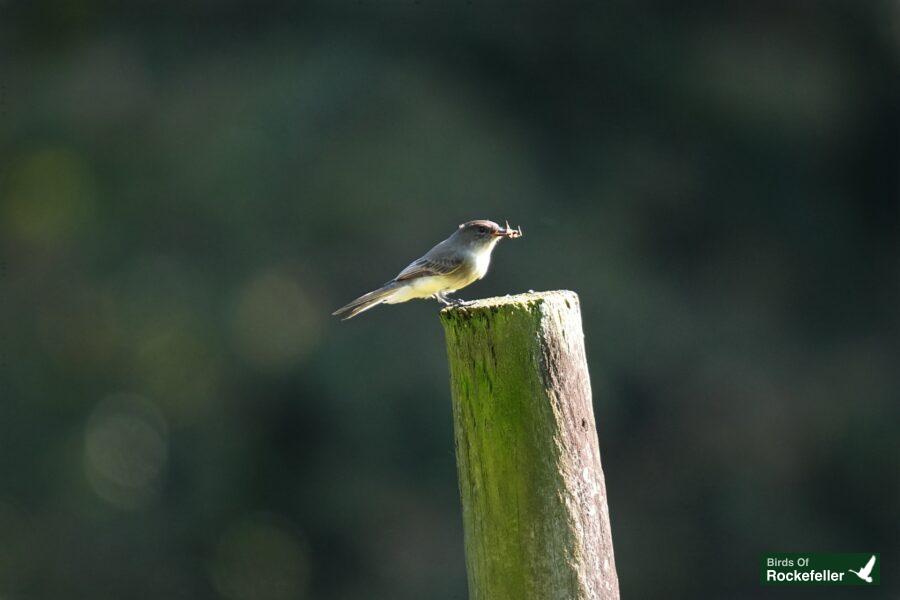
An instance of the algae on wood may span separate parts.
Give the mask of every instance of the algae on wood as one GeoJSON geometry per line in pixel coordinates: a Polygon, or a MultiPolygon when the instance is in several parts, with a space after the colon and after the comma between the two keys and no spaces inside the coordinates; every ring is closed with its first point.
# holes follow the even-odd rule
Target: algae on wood
{"type": "Polygon", "coordinates": [[[619,592],[612,545],[605,484],[600,460],[584,346],[578,297],[571,291],[555,291],[484,300],[440,311],[445,330],[450,366],[457,461],[463,516],[470,599],[475,600],[533,600],[619,599],[619,592]]]}

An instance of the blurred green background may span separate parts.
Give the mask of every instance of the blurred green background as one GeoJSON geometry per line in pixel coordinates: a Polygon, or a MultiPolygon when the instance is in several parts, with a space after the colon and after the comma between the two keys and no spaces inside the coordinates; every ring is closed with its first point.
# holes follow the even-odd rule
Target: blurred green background
{"type": "Polygon", "coordinates": [[[439,4],[431,2],[136,2],[127,7],[52,0],[0,3],[0,324],[0,598],[383,599],[464,599],[466,591],[444,341],[433,301],[378,308],[347,324],[331,319],[330,311],[388,279],[466,219],[489,218],[524,225],[526,238],[499,246],[489,277],[460,294],[462,298],[567,287],[580,293],[621,588],[627,598],[722,598],[795,597],[758,584],[758,555],[769,550],[882,552],[884,593],[897,592],[900,541],[900,293],[900,4],[893,2],[661,2],[439,4]]]}

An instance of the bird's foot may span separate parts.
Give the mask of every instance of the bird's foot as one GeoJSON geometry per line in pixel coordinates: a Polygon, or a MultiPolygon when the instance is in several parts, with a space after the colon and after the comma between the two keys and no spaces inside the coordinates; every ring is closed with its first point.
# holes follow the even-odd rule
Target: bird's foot
{"type": "Polygon", "coordinates": [[[441,292],[443,293],[438,293],[433,296],[439,303],[446,307],[463,307],[468,305],[472,302],[460,299],[448,297],[447,292],[441,292]]]}

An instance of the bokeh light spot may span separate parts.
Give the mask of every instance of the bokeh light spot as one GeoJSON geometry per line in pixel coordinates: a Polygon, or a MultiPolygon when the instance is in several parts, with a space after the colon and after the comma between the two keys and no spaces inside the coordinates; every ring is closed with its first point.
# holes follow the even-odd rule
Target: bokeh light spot
{"type": "Polygon", "coordinates": [[[276,269],[258,275],[244,286],[239,292],[232,320],[233,342],[234,348],[242,357],[255,366],[270,369],[286,368],[300,361],[314,348],[320,336],[324,310],[298,282],[295,277],[276,269]]]}
{"type": "Polygon", "coordinates": [[[66,241],[91,221],[94,212],[95,192],[94,179],[85,161],[78,155],[70,150],[59,148],[46,148],[32,153],[12,163],[6,178],[8,182],[6,213],[7,226],[14,237],[31,243],[52,244],[66,241]]]}
{"type": "MultiPolygon", "coordinates": [[[[115,300],[108,292],[83,285],[68,290],[66,294],[38,306],[36,318],[36,333],[43,349],[62,366],[75,372],[84,373],[88,371],[103,372],[114,357],[122,334],[121,326],[116,317],[115,300]]],[[[70,400],[74,397],[59,395],[58,399],[70,400]]]]}
{"type": "Polygon", "coordinates": [[[88,421],[85,432],[84,459],[86,474],[93,489],[104,500],[121,508],[128,509],[140,508],[149,504],[157,498],[160,484],[160,477],[165,465],[168,453],[165,421],[156,407],[139,396],[122,394],[111,397],[98,404],[88,421]]]}
{"type": "Polygon", "coordinates": [[[201,339],[187,330],[187,326],[171,325],[166,324],[158,329],[148,329],[138,342],[136,358],[137,375],[142,389],[159,399],[159,403],[165,414],[177,424],[191,423],[203,417],[214,403],[219,392],[220,364],[212,349],[201,339]]]}
{"type": "Polygon", "coordinates": [[[307,554],[297,537],[290,532],[288,527],[267,516],[258,515],[247,518],[228,529],[222,537],[216,551],[210,570],[214,586],[221,595],[230,600],[296,600],[305,596],[309,570],[307,554]]]}

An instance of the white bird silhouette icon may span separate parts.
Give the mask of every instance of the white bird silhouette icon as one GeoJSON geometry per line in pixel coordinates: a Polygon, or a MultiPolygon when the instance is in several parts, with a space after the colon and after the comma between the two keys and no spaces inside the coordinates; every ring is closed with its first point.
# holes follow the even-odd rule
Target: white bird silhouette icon
{"type": "Polygon", "coordinates": [[[853,573],[863,580],[870,584],[873,581],[871,575],[870,575],[875,564],[876,560],[875,555],[872,555],[868,562],[863,568],[858,571],[855,571],[851,569],[848,569],[849,572],[853,573]]]}

